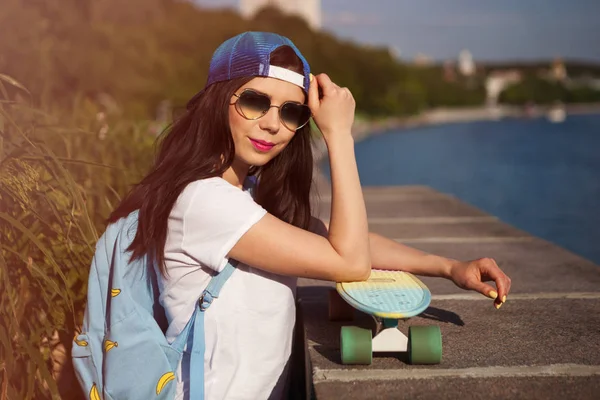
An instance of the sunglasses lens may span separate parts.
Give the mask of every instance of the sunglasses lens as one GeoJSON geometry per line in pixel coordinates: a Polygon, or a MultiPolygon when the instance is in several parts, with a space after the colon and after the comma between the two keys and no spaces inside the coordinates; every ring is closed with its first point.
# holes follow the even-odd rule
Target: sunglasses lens
{"type": "Polygon", "coordinates": [[[311,116],[310,108],[306,105],[295,103],[285,103],[281,108],[281,119],[283,123],[288,129],[292,130],[296,130],[305,125],[309,120],[311,116]]]}
{"type": "Polygon", "coordinates": [[[267,96],[251,91],[244,91],[239,97],[238,101],[236,103],[238,109],[246,118],[251,119],[257,119],[261,117],[267,113],[269,109],[270,105],[270,100],[267,96]]]}

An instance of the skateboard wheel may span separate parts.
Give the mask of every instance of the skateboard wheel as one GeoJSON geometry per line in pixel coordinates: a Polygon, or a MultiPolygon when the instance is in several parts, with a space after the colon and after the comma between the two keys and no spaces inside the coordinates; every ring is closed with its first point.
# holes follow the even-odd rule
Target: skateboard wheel
{"type": "Polygon", "coordinates": [[[409,355],[409,364],[440,364],[442,357],[442,345],[441,332],[439,326],[411,326],[409,329],[408,341],[409,355]]]}
{"type": "Polygon", "coordinates": [[[344,300],[342,298],[336,290],[333,289],[329,291],[329,321],[352,321],[354,314],[354,308],[350,305],[344,300]]]}
{"type": "Polygon", "coordinates": [[[369,365],[372,361],[372,334],[370,329],[365,329],[353,326],[345,326],[341,328],[340,343],[342,364],[362,364],[369,365]]]}

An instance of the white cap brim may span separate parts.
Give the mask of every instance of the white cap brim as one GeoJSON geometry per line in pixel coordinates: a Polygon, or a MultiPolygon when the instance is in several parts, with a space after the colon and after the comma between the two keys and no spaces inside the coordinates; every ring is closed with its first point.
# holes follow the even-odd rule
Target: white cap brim
{"type": "Polygon", "coordinates": [[[274,78],[289,82],[298,86],[304,89],[304,76],[288,69],[272,65],[270,65],[269,68],[268,76],[274,78]]]}

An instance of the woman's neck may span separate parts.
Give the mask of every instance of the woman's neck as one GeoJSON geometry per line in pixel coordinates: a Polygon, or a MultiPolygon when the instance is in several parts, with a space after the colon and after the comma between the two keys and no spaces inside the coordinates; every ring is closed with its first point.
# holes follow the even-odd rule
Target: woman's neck
{"type": "Polygon", "coordinates": [[[245,164],[234,161],[230,167],[226,170],[222,176],[222,178],[232,185],[237,187],[241,189],[247,176],[249,170],[249,166],[245,164]]]}

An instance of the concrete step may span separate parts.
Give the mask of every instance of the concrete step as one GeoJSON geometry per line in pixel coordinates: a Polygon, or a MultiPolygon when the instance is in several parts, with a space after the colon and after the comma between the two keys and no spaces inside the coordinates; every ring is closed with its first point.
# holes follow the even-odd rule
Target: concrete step
{"type": "Polygon", "coordinates": [[[441,378],[404,382],[371,380],[367,383],[359,382],[351,383],[329,382],[318,384],[314,396],[319,399],[401,399],[424,400],[448,400],[465,399],[476,400],[505,399],[517,400],[556,399],[597,399],[600,392],[600,380],[597,376],[567,377],[548,376],[544,377],[467,378],[441,378]]]}

